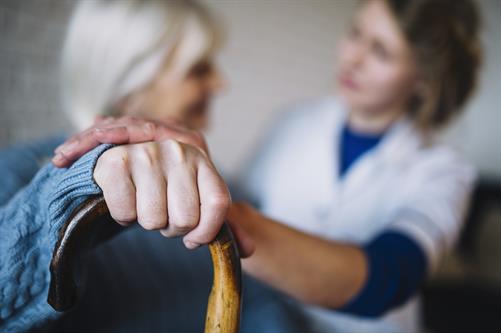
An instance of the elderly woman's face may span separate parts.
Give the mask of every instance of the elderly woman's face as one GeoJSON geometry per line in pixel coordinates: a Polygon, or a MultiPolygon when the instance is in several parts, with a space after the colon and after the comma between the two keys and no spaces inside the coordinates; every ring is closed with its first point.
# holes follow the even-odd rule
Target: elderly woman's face
{"type": "Polygon", "coordinates": [[[381,0],[367,0],[358,10],[353,20],[350,30],[342,41],[338,50],[338,82],[339,94],[351,108],[373,112],[383,111],[405,103],[413,92],[416,81],[416,72],[410,48],[386,4],[381,0]]]}
{"type": "Polygon", "coordinates": [[[159,121],[168,120],[176,120],[188,127],[193,129],[200,130],[204,129],[208,123],[208,113],[210,106],[211,99],[223,88],[225,84],[217,68],[214,64],[211,59],[203,59],[192,66],[188,72],[183,76],[175,75],[169,67],[165,66],[150,85],[136,96],[133,96],[125,102],[133,105],[125,105],[124,113],[145,118],[159,121]]]}

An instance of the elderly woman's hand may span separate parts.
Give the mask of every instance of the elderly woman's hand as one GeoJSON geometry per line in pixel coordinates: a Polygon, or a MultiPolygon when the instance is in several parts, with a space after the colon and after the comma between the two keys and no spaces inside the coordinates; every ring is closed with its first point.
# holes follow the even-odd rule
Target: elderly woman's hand
{"type": "Polygon", "coordinates": [[[94,179],[102,190],[111,215],[119,224],[126,225],[136,221],[146,230],[159,230],[166,237],[184,236],[185,247],[192,248],[208,243],[214,239],[224,221],[226,214],[231,202],[230,196],[225,184],[203,149],[170,139],[161,141],[119,146],[110,149],[103,153],[98,160],[94,172],[94,179]]]}
{"type": "Polygon", "coordinates": [[[207,145],[202,134],[197,131],[189,129],[174,121],[164,122],[156,122],[128,116],[116,117],[101,117],[97,118],[95,124],[83,132],[74,135],[67,140],[55,150],[55,155],[52,160],[53,164],[57,167],[69,167],[72,163],[83,155],[97,146],[104,143],[117,144],[123,144],[138,143],[168,139],[172,139],[199,147],[208,153],[207,145]]]}

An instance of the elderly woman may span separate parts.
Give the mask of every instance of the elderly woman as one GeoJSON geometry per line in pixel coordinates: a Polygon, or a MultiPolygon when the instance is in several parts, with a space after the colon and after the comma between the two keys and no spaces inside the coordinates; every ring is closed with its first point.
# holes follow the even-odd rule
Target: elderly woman
{"type": "MultiPolygon", "coordinates": [[[[56,169],[53,165],[41,166],[63,140],[59,137],[11,147],[0,151],[0,169],[3,175],[0,188],[0,330],[4,332],[21,332],[41,327],[53,331],[132,331],[198,331],[202,330],[211,274],[206,250],[201,250],[190,256],[180,243],[166,241],[164,237],[182,236],[185,247],[194,248],[212,241],[223,222],[230,200],[226,186],[211,162],[202,136],[195,131],[206,127],[209,102],[224,84],[212,59],[220,45],[221,33],[215,21],[205,8],[192,1],[105,0],[80,2],[71,20],[63,52],[62,87],[65,109],[76,128],[81,130],[95,123],[95,130],[85,132],[69,143],[58,148],[54,163],[59,166],[72,163],[76,145],[85,143],[84,151],[97,142],[152,142],[117,146],[103,145],[86,154],[67,169],[56,169]],[[159,233],[141,232],[142,228],[132,228],[92,254],[88,260],[89,286],[77,308],[62,318],[46,304],[49,276],[49,263],[60,227],[78,205],[90,196],[103,192],[111,214],[118,223],[126,225],[136,221],[143,229],[160,231],[159,233]],[[108,116],[123,116],[118,123],[108,116]],[[58,318],[49,325],[46,321],[58,318]]],[[[280,318],[281,305],[268,296],[270,303],[261,311],[278,310],[276,318],[280,318]]],[[[243,240],[241,248],[244,255],[252,251],[243,240]]]]}

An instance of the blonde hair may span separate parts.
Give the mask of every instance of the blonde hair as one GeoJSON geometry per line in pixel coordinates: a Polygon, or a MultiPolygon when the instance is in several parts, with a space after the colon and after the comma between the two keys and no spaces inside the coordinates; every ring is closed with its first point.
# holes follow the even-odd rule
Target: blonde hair
{"type": "Polygon", "coordinates": [[[419,72],[425,84],[424,92],[420,95],[413,98],[410,105],[413,119],[417,126],[426,131],[439,129],[446,125],[461,112],[464,105],[472,95],[477,83],[483,56],[480,34],[482,22],[480,11],[475,0],[385,0],[396,19],[401,29],[410,45],[417,63],[419,72]]]}
{"type": "Polygon", "coordinates": [[[197,62],[215,51],[223,40],[221,30],[216,21],[204,7],[192,0],[82,0],[77,6],[70,22],[62,54],[61,75],[61,86],[63,106],[73,124],[80,129],[89,126],[97,115],[110,115],[119,100],[149,84],[165,63],[167,58],[174,57],[169,64],[176,75],[184,75],[197,62]]]}

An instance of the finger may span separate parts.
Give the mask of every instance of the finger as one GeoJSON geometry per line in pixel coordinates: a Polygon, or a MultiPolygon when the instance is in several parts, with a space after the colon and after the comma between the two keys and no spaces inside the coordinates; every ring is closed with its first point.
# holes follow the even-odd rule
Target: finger
{"type": "Polygon", "coordinates": [[[86,153],[103,143],[115,144],[139,143],[156,140],[174,139],[180,142],[196,146],[208,154],[208,148],[205,139],[199,132],[187,129],[175,124],[162,124],[127,116],[116,119],[112,117],[102,117],[96,121],[96,125],[79,134],[72,137],[63,144],[56,148],[54,157],[52,161],[56,167],[67,167],[86,153]]]}
{"type": "Polygon", "coordinates": [[[115,123],[121,119],[116,117],[110,116],[102,116],[101,121],[100,119],[99,124],[106,124],[115,123]]]}
{"type": "Polygon", "coordinates": [[[132,154],[135,156],[130,161],[132,177],[136,188],[136,206],[138,223],[146,230],[156,230],[165,228],[167,225],[167,200],[166,195],[167,187],[162,168],[160,168],[158,147],[154,142],[146,145],[136,146],[132,154]]]}
{"type": "Polygon", "coordinates": [[[77,141],[84,141],[89,138],[93,138],[101,143],[114,143],[118,144],[127,143],[134,143],[143,142],[151,140],[154,136],[155,125],[151,122],[132,117],[124,116],[126,117],[116,118],[105,116],[97,116],[94,125],[81,133],[75,135],[70,138],[64,143],[55,149],[56,154],[62,151],[69,155],[70,151],[76,146],[70,146],[77,141]],[[140,137],[138,139],[134,139],[134,135],[130,136],[131,132],[133,134],[139,133],[140,137]]]}
{"type": "Polygon", "coordinates": [[[255,251],[256,246],[254,241],[248,232],[246,232],[244,228],[237,223],[230,219],[228,219],[228,223],[235,237],[239,251],[240,256],[243,258],[247,258],[251,256],[255,251]]]}
{"type": "Polygon", "coordinates": [[[112,118],[108,116],[98,115],[96,116],[95,116],[93,125],[95,125],[105,122],[110,120],[108,119],[112,118]]]}
{"type": "Polygon", "coordinates": [[[93,130],[88,130],[78,135],[73,137],[62,145],[56,149],[56,154],[53,159],[54,164],[59,167],[64,167],[68,166],[83,155],[99,145],[100,143],[93,134],[93,130]]]}
{"type": "Polygon", "coordinates": [[[66,167],[70,165],[75,161],[88,152],[101,144],[115,144],[138,143],[152,140],[154,136],[154,124],[147,122],[128,126],[118,126],[114,123],[107,125],[96,126],[89,129],[78,135],[75,135],[55,150],[56,154],[52,160],[55,166],[60,167],[66,167]]]}
{"type": "Polygon", "coordinates": [[[137,220],[136,207],[136,191],[129,172],[125,159],[120,155],[110,150],[108,155],[103,154],[98,161],[94,174],[96,182],[103,192],[103,195],[111,215],[115,221],[122,225],[127,225],[137,220]],[[107,158],[106,162],[101,164],[101,158],[107,158]]]}
{"type": "Polygon", "coordinates": [[[142,142],[153,141],[155,138],[155,134],[157,126],[153,122],[147,121],[142,121],[127,127],[129,134],[128,132],[130,142],[136,143],[137,142],[142,142]]]}
{"type": "Polygon", "coordinates": [[[204,137],[200,132],[184,128],[177,125],[167,124],[161,124],[156,126],[154,140],[161,141],[167,139],[173,139],[183,143],[192,145],[202,149],[206,153],[208,153],[208,147],[204,137]]]}
{"type": "Polygon", "coordinates": [[[82,132],[73,135],[67,139],[61,144],[57,147],[55,148],[54,153],[57,154],[77,144],[81,136],[91,130],[89,129],[86,130],[82,132]]]}
{"type": "Polygon", "coordinates": [[[200,214],[200,207],[199,196],[197,187],[196,172],[192,167],[186,164],[178,164],[169,168],[167,175],[168,221],[168,227],[161,231],[162,235],[169,237],[180,236],[185,234],[197,226],[199,222],[200,214]]]}
{"type": "Polygon", "coordinates": [[[123,144],[130,143],[129,131],[126,126],[119,125],[121,126],[97,127],[96,127],[92,133],[96,141],[101,143],[118,144],[123,144]]]}
{"type": "Polygon", "coordinates": [[[141,143],[155,140],[156,125],[151,122],[137,122],[136,124],[118,125],[100,128],[96,128],[95,135],[98,141],[102,143],[124,144],[127,143],[141,143]]]}
{"type": "Polygon", "coordinates": [[[207,163],[203,163],[199,166],[197,178],[200,200],[200,222],[197,227],[186,235],[183,240],[185,244],[188,248],[195,248],[200,245],[209,243],[215,238],[225,220],[225,217],[231,201],[226,185],[213,166],[207,163]]]}

